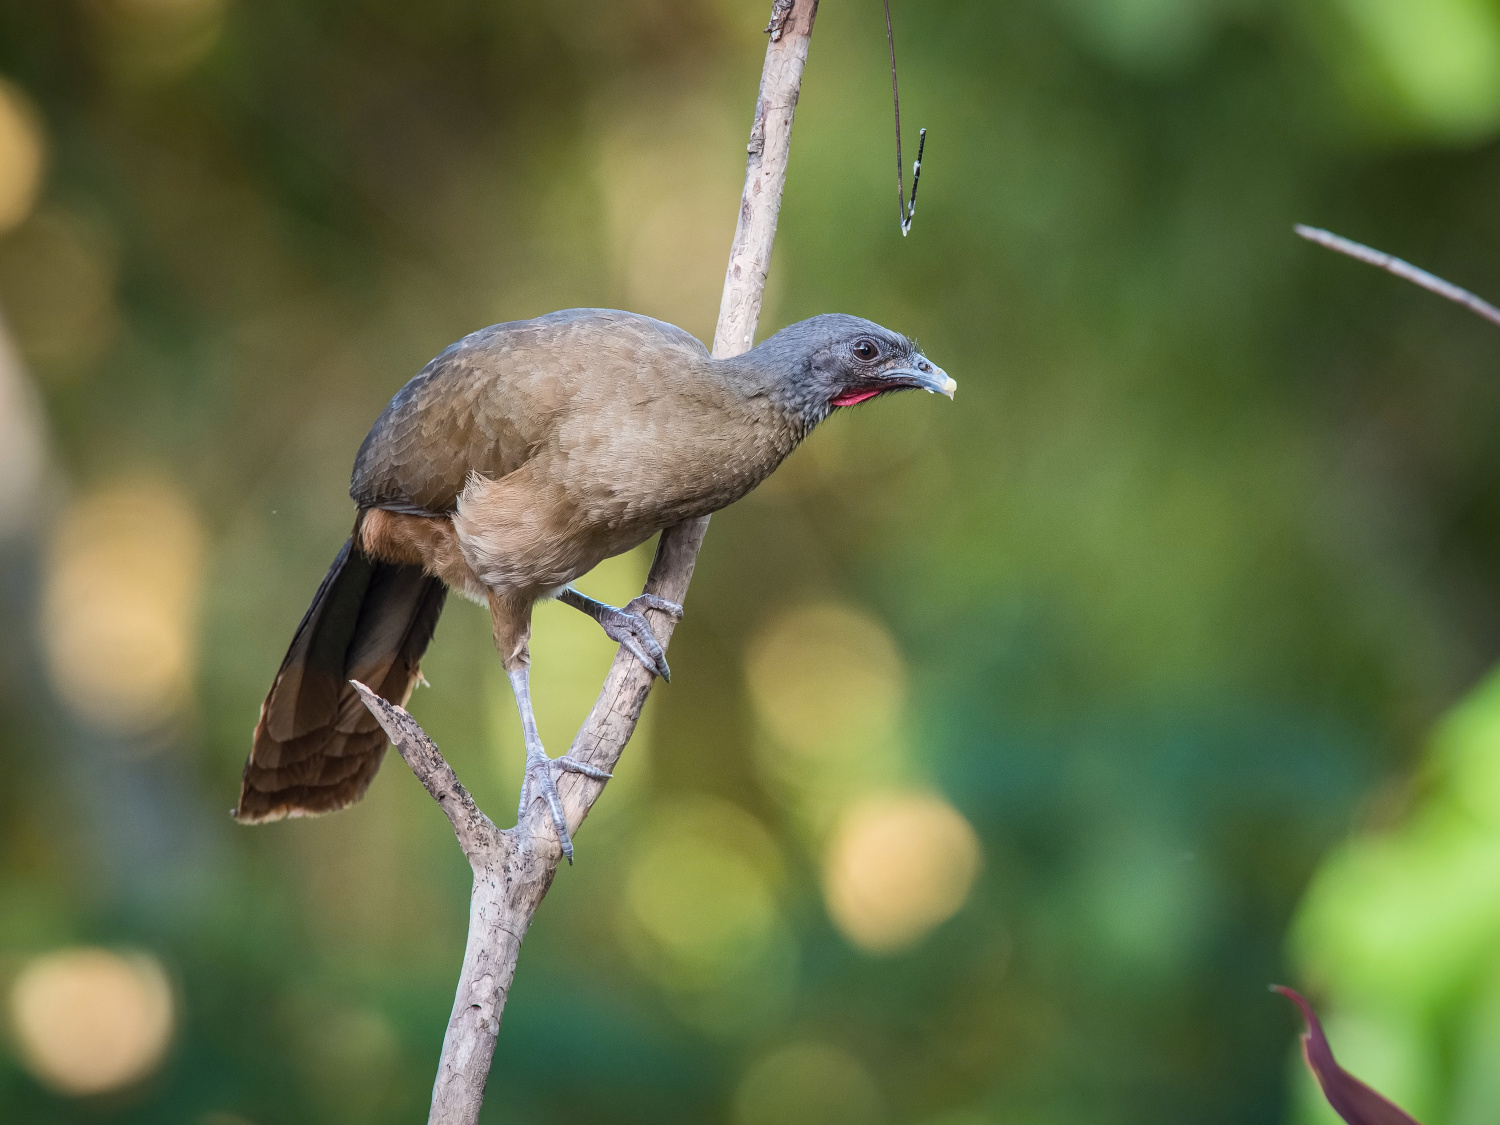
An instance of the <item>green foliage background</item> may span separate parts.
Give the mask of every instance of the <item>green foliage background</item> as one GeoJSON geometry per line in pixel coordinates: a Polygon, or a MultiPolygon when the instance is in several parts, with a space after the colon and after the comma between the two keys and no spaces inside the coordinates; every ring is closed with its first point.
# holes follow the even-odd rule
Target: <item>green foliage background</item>
{"type": "MultiPolygon", "coordinates": [[[[746,1075],[789,1044],[829,1044],[836,1061],[774,1110],[781,1121],[978,1125],[1291,1120],[1292,1021],[1270,980],[1318,986],[1425,1067],[1411,1085],[1429,1125],[1495,1120],[1500,1090],[1461,1080],[1482,1029],[1471,973],[1383,1004],[1378,983],[1452,955],[1445,944],[1372,946],[1337,871],[1323,874],[1288,960],[1287,930],[1322,856],[1413,828],[1432,796],[1415,778],[1426,731],[1480,679],[1500,648],[1500,392],[1493,329],[1436,299],[1295,240],[1293,221],[1323,225],[1409,258],[1483,293],[1500,294],[1500,5],[1493,0],[1029,0],[895,4],[906,122],[930,129],[919,217],[909,239],[897,235],[883,22],[875,0],[826,0],[813,38],[763,333],[818,311],[855,311],[913,335],[960,383],[955,404],[908,395],[834,418],[763,490],[715,519],[672,657],[674,673],[536,921],[504,1020],[486,1121],[759,1123],[746,1075]],[[819,829],[770,772],[746,681],[747,651],[778,612],[833,601],[884,623],[909,670],[896,772],[941,791],[978,830],[985,865],[965,908],[912,949],[878,957],[850,946],[823,910],[819,829]],[[772,843],[775,930],[744,978],[696,978],[633,951],[624,887],[662,825],[707,806],[772,843]]],[[[0,1052],[0,1120],[20,1122],[396,1122],[422,1115],[462,946],[468,873],[445,824],[399,761],[389,761],[363,805],[333,818],[246,830],[227,820],[257,706],[307,599],[348,528],[347,471],[360,438],[389,395],[445,344],[481,325],[583,304],[630,307],[711,336],[761,56],[764,3],[614,0],[138,2],[0,0],[0,74],[33,102],[50,154],[41,205],[0,243],[0,304],[43,402],[52,465],[41,518],[6,528],[0,586],[0,985],[32,955],[78,942],[152,950],[174,978],[180,1022],[168,1059],[142,1086],[100,1099],[61,1098],[0,1052]],[[207,540],[191,701],[169,726],[131,737],[92,729],[59,701],[37,638],[52,513],[115,478],[167,480],[189,500],[207,540]]],[[[516,797],[513,721],[479,610],[452,605],[412,707],[498,820],[516,797]]],[[[544,737],[560,751],[610,651],[555,610],[537,617],[544,737]]],[[[683,919],[714,911],[714,879],[681,876],[683,919]]],[[[642,571],[635,557],[583,588],[623,598],[642,571]]],[[[1361,869],[1372,901],[1403,859],[1361,869]]]]}

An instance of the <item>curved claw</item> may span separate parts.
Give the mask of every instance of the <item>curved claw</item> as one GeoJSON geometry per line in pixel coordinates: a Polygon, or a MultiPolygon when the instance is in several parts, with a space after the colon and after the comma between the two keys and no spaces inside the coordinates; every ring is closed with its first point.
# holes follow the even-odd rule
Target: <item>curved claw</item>
{"type": "Polygon", "coordinates": [[[600,780],[610,779],[612,774],[588,763],[566,756],[551,760],[543,754],[528,757],[520,799],[519,818],[524,818],[531,799],[531,785],[535,783],[547,804],[562,851],[569,864],[573,864],[573,847],[570,833],[567,826],[565,813],[557,787],[555,772],[575,772],[600,780]]]}
{"type": "Polygon", "coordinates": [[[662,648],[646,618],[632,609],[645,597],[662,604],[649,604],[644,607],[671,613],[675,608],[680,614],[680,607],[651,595],[641,595],[621,610],[612,610],[601,618],[600,623],[607,635],[636,656],[646,667],[669,683],[671,674],[662,648]]]}
{"type": "Polygon", "coordinates": [[[683,606],[654,594],[644,593],[633,598],[623,609],[624,612],[639,615],[644,609],[654,609],[667,614],[675,620],[681,620],[684,613],[683,606]]]}

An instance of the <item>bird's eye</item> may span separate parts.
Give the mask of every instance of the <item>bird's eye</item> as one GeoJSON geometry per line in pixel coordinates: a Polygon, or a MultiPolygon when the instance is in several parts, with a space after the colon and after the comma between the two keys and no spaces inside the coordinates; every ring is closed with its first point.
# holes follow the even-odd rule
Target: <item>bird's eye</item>
{"type": "Polygon", "coordinates": [[[879,356],[879,348],[872,340],[865,338],[857,341],[853,348],[854,355],[862,361],[871,361],[879,356]]]}

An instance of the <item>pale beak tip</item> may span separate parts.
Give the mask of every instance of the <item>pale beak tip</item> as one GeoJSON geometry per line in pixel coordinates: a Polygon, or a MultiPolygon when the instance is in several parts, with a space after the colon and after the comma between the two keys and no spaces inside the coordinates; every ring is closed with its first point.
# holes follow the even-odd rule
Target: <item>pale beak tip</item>
{"type": "Polygon", "coordinates": [[[914,385],[920,387],[929,393],[940,394],[952,400],[958,384],[947,373],[924,357],[917,356],[911,366],[902,369],[899,373],[909,377],[914,385]]]}

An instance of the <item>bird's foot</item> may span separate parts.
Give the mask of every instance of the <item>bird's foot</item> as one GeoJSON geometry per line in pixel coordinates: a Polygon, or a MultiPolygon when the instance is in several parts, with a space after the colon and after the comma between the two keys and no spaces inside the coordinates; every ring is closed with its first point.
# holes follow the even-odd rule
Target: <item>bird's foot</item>
{"type": "Polygon", "coordinates": [[[557,787],[557,775],[566,772],[573,772],[601,780],[610,779],[613,774],[566,755],[552,760],[538,748],[528,751],[518,812],[518,821],[524,818],[534,793],[539,792],[546,801],[562,850],[570,866],[573,861],[573,847],[562,802],[557,787]]]}
{"type": "Polygon", "coordinates": [[[607,635],[632,653],[652,672],[669,683],[671,674],[662,647],[642,611],[648,609],[659,610],[679,621],[683,614],[682,606],[656,595],[640,594],[620,609],[604,606],[597,619],[607,635]]]}

